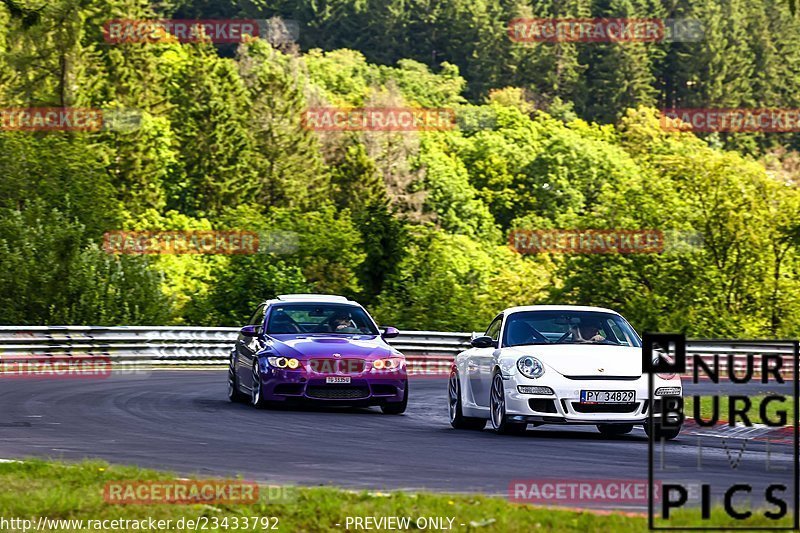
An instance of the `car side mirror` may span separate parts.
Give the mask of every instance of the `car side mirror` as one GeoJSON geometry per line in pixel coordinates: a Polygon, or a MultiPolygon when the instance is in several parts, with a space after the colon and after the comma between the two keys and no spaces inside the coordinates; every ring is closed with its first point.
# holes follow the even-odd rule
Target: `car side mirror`
{"type": "Polygon", "coordinates": [[[385,339],[388,338],[393,338],[398,337],[400,333],[398,329],[394,327],[389,326],[388,328],[387,326],[381,336],[385,339]]]}
{"type": "Polygon", "coordinates": [[[496,347],[496,342],[491,337],[487,336],[481,336],[475,338],[470,341],[471,346],[478,348],[485,348],[496,347]]]}
{"type": "Polygon", "coordinates": [[[246,325],[240,329],[240,334],[245,337],[257,337],[260,333],[260,326],[256,325],[246,325]]]}

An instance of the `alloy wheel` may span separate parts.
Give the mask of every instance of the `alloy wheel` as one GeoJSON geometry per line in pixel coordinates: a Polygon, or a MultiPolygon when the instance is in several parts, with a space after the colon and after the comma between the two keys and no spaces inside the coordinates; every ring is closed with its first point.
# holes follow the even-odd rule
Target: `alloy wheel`
{"type": "Polygon", "coordinates": [[[491,412],[491,422],[494,429],[500,428],[503,422],[505,415],[505,402],[502,378],[499,374],[496,374],[492,382],[490,408],[491,412]]]}
{"type": "Polygon", "coordinates": [[[450,421],[453,422],[456,420],[459,398],[459,387],[457,374],[453,372],[450,377],[448,388],[449,412],[450,421]]]}
{"type": "Polygon", "coordinates": [[[261,381],[259,369],[257,363],[253,368],[253,385],[251,390],[251,394],[252,400],[253,405],[258,406],[261,402],[261,381]]]}

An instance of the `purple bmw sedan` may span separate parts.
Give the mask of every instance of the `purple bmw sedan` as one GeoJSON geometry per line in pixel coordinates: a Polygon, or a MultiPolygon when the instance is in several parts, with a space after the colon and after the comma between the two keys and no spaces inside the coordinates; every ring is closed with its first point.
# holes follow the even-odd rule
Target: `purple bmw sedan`
{"type": "Polygon", "coordinates": [[[384,340],[399,335],[398,329],[388,326],[382,333],[372,318],[361,305],[344,297],[309,294],[281,295],[258,306],[247,324],[241,330],[231,354],[228,376],[228,397],[233,402],[249,402],[259,408],[294,401],[319,402],[333,405],[380,406],[385,414],[400,414],[405,411],[408,399],[408,381],[404,356],[384,340]]]}

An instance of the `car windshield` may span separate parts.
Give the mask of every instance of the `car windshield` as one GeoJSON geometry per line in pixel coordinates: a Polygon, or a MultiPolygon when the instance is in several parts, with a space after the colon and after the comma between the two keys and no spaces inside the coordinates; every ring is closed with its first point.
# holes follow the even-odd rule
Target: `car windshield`
{"type": "Polygon", "coordinates": [[[379,335],[376,327],[365,311],[361,308],[353,305],[307,303],[300,304],[285,304],[276,306],[270,310],[266,334],[302,334],[306,333],[379,335]]]}
{"type": "Polygon", "coordinates": [[[537,344],[599,344],[637,347],[641,346],[638,336],[630,325],[621,316],[611,313],[584,311],[528,311],[511,314],[507,319],[503,336],[503,346],[515,346],[537,344]]]}

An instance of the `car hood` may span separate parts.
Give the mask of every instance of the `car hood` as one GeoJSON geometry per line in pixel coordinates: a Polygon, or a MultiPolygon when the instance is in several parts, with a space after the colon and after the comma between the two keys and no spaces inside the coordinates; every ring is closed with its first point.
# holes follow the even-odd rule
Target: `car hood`
{"type": "Polygon", "coordinates": [[[507,348],[509,352],[519,356],[526,355],[536,357],[547,367],[565,376],[620,377],[638,377],[642,375],[642,348],[632,347],[595,344],[561,344],[557,345],[539,345],[523,346],[507,348]]]}
{"type": "Polygon", "coordinates": [[[362,335],[347,336],[337,335],[328,336],[324,335],[271,335],[273,350],[286,357],[294,357],[300,359],[323,357],[331,357],[334,353],[339,354],[344,358],[378,358],[399,355],[397,351],[386,344],[380,336],[362,335]]]}

